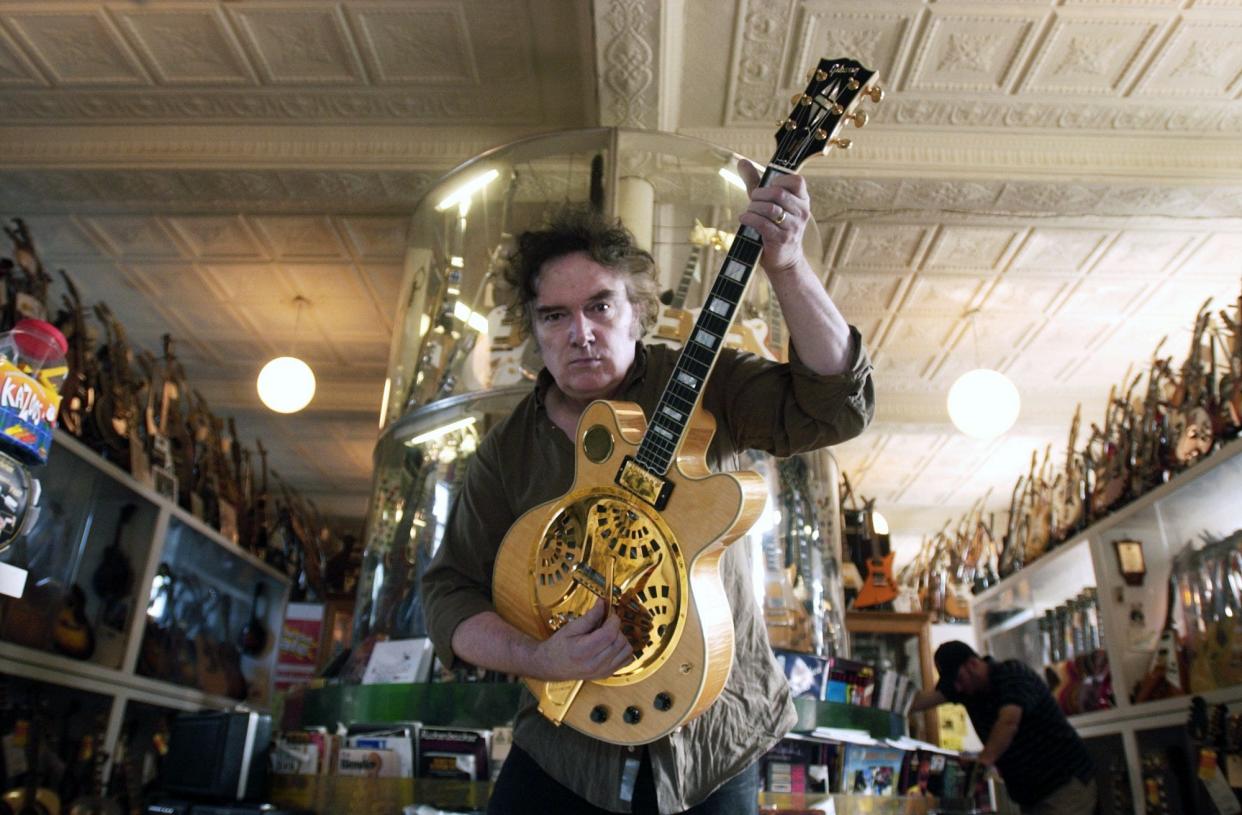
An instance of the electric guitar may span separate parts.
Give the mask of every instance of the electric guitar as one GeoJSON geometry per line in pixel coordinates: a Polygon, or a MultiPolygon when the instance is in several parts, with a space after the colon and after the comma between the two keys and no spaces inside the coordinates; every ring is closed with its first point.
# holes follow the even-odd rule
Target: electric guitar
{"type": "Polygon", "coordinates": [[[883,553],[881,536],[875,530],[873,520],[875,499],[864,499],[864,516],[866,520],[866,533],[871,550],[870,556],[866,562],[867,573],[863,581],[863,586],[854,602],[853,608],[858,610],[891,604],[899,593],[893,577],[893,562],[895,555],[892,551],[883,553]]]}
{"type": "MultiPolygon", "coordinates": [[[[602,680],[547,681],[524,678],[546,718],[612,744],[638,745],[657,740],[706,710],[722,692],[733,662],[732,616],[718,567],[727,546],[746,532],[762,511],[768,490],[755,473],[710,473],[705,457],[716,420],[700,408],[700,399],[763,247],[757,232],[744,226],[735,238],[650,421],[634,403],[596,401],[581,415],[575,435],[576,463],[573,485],[565,495],[529,510],[512,525],[497,554],[492,583],[497,612],[519,630],[541,641],[604,598],[633,647],[633,660],[602,680]]],[[[846,121],[865,122],[864,114],[853,112],[864,95],[878,102],[877,75],[854,61],[823,59],[776,135],[777,150],[760,184],[796,170],[809,155],[849,143],[835,136],[846,121]]]]}

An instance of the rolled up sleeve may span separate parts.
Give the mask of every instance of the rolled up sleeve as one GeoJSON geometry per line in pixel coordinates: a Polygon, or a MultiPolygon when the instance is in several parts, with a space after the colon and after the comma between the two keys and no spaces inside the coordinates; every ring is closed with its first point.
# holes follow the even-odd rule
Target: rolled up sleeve
{"type": "Polygon", "coordinates": [[[723,425],[733,428],[737,434],[732,440],[736,449],[760,449],[782,457],[842,442],[858,436],[873,419],[875,407],[873,367],[858,330],[850,326],[851,364],[845,372],[829,375],[818,375],[801,362],[791,345],[789,363],[779,364],[748,354],[722,354],[718,368],[709,383],[704,405],[709,411],[723,413],[723,425]]]}

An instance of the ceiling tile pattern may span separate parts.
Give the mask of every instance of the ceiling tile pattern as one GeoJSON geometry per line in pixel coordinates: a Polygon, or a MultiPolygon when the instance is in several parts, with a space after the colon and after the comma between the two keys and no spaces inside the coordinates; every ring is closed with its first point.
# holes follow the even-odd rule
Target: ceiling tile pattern
{"type": "MultiPolygon", "coordinates": [[[[935,529],[990,490],[990,507],[1003,511],[1034,450],[1062,449],[1075,403],[1097,421],[1109,385],[1143,364],[1163,335],[1166,353],[1184,354],[1193,313],[1208,296],[1230,304],[1242,285],[1242,4],[1234,0],[690,0],[680,5],[651,0],[449,0],[427,3],[325,0],[140,2],[125,0],[9,0],[0,14],[0,213],[26,217],[49,266],[68,269],[88,300],[108,300],[140,345],[155,349],[163,332],[173,333],[195,384],[221,412],[238,414],[245,437],[263,437],[278,472],[341,518],[357,519],[364,509],[390,337],[403,284],[408,213],[440,174],[491,146],[534,133],[594,125],[661,126],[761,157],[807,68],[823,55],[850,55],[881,72],[888,95],[853,150],[807,166],[826,285],[845,315],[862,330],[877,367],[878,419],[868,433],[836,450],[857,491],[878,498],[899,537],[935,529]],[[1012,375],[1025,399],[1019,426],[1001,439],[979,443],[953,431],[943,400],[952,379],[982,363],[1012,375]],[[315,365],[321,389],[308,412],[291,420],[260,409],[252,383],[262,361],[295,347],[315,365]]],[[[699,180],[665,172],[656,180],[663,196],[693,202],[699,180]]]]}

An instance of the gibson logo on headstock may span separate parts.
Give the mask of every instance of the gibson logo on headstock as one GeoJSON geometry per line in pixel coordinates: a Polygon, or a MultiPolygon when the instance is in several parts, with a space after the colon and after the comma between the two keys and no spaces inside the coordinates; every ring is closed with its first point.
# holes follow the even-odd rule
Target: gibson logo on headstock
{"type": "Polygon", "coordinates": [[[833,66],[829,72],[829,75],[850,74],[857,74],[860,68],[841,65],[836,66],[833,66]]]}

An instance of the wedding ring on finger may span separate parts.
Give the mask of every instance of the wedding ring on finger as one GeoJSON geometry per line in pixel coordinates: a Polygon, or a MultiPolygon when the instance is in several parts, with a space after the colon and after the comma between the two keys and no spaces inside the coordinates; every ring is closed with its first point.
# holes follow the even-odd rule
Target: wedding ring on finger
{"type": "Polygon", "coordinates": [[[786,218],[787,214],[786,210],[778,206],[777,207],[778,213],[776,217],[772,219],[774,224],[778,226],[782,225],[786,218]]]}

